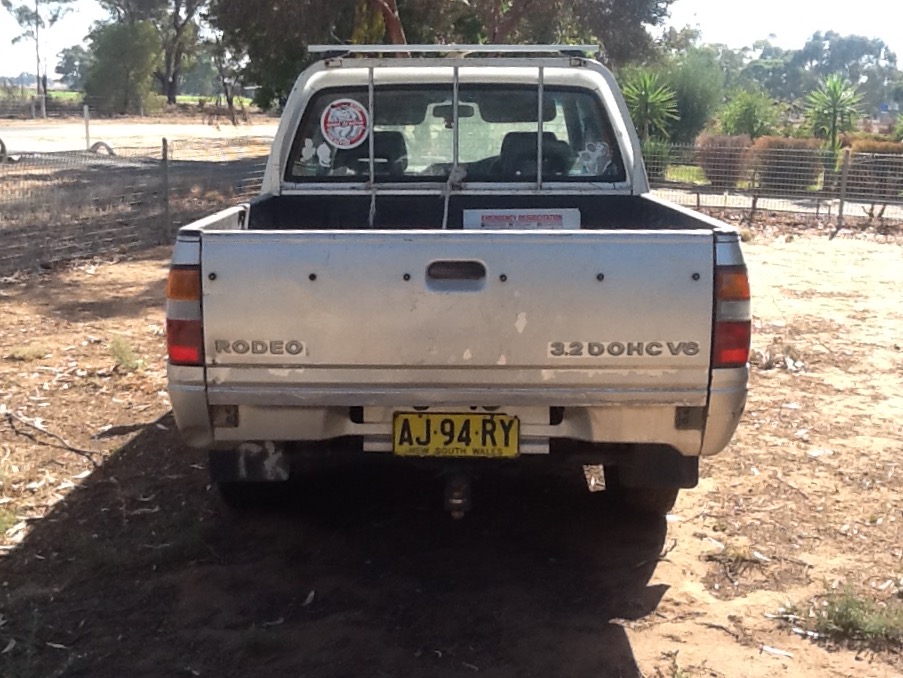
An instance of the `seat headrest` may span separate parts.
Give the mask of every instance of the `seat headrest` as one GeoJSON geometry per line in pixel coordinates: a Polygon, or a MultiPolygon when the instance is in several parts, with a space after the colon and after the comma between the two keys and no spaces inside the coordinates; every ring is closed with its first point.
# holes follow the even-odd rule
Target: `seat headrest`
{"type": "MultiPolygon", "coordinates": [[[[503,139],[499,157],[499,167],[504,178],[536,177],[537,134],[533,132],[508,132],[503,139]]],[[[543,132],[543,175],[567,175],[576,156],[566,142],[558,140],[554,132],[543,132]]]]}
{"type": "MultiPolygon", "coordinates": [[[[515,155],[520,155],[531,150],[535,153],[537,146],[537,133],[533,132],[508,132],[503,139],[500,152],[500,157],[515,155]]],[[[549,142],[557,141],[557,137],[553,132],[545,131],[543,134],[543,139],[544,149],[549,142]]]]}
{"type": "MultiPolygon", "coordinates": [[[[379,131],[373,133],[373,138],[375,169],[376,173],[385,174],[402,175],[406,171],[408,162],[406,142],[402,133],[398,131],[379,131]]],[[[369,156],[369,140],[365,140],[362,144],[353,149],[337,150],[332,164],[333,168],[345,166],[359,173],[368,172],[367,163],[369,156]]]]}

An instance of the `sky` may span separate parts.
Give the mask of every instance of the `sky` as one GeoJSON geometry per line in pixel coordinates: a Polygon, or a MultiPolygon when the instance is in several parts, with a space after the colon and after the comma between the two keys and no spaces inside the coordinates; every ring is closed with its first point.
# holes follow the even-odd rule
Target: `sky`
{"type": "Polygon", "coordinates": [[[701,28],[703,41],[709,43],[723,43],[733,48],[749,46],[757,40],[766,39],[783,48],[800,49],[814,32],[832,30],[842,35],[860,35],[870,38],[881,38],[903,63],[903,0],[870,0],[861,4],[847,0],[758,0],[742,2],[727,0],[676,0],[670,7],[671,18],[669,23],[677,28],[687,25],[701,28]]]}
{"type": "MultiPolygon", "coordinates": [[[[903,0],[872,0],[861,5],[845,0],[758,0],[741,3],[724,0],[676,0],[671,6],[670,24],[678,28],[688,25],[701,28],[703,42],[726,44],[733,48],[748,46],[758,40],[767,39],[784,48],[800,48],[814,32],[832,30],[844,35],[854,34],[881,38],[903,60],[903,0]]],[[[94,0],[76,0],[72,5],[74,10],[53,27],[47,30],[42,36],[42,63],[45,59],[52,77],[57,61],[57,54],[64,48],[81,42],[94,22],[105,18],[105,13],[94,0]]],[[[20,33],[18,26],[8,13],[0,9],[0,76],[15,76],[22,72],[33,72],[35,68],[34,44],[29,40],[16,45],[11,45],[10,40],[20,33]]],[[[24,0],[14,0],[15,5],[24,0]]]]}
{"type": "MultiPolygon", "coordinates": [[[[58,53],[65,48],[82,42],[94,22],[106,18],[107,14],[95,0],[77,0],[70,5],[73,9],[54,26],[41,33],[41,63],[42,73],[46,61],[50,78],[55,77],[54,71],[58,61],[58,53]]],[[[34,41],[24,40],[13,46],[11,40],[21,34],[21,30],[10,14],[0,7],[0,76],[17,76],[23,72],[33,73],[36,65],[35,48],[34,41]]],[[[15,6],[28,0],[13,0],[15,6]]]]}

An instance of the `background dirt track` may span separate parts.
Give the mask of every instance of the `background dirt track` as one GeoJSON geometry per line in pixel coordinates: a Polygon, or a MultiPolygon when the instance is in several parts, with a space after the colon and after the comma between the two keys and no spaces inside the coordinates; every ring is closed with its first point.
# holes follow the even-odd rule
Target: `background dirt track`
{"type": "MultiPolygon", "coordinates": [[[[274,137],[279,118],[261,114],[253,115],[251,124],[241,124],[234,126],[223,119],[216,124],[205,124],[201,118],[125,118],[92,120],[89,124],[90,142],[104,141],[115,149],[122,148],[159,148],[162,138],[174,139],[215,140],[261,136],[274,137]]],[[[68,121],[28,120],[0,120],[0,135],[11,154],[19,152],[52,152],[82,150],[86,149],[85,126],[83,121],[73,119],[68,121]]]]}
{"type": "Polygon", "coordinates": [[[899,648],[880,652],[820,645],[794,635],[773,616],[786,601],[804,603],[829,588],[848,588],[880,600],[898,599],[903,577],[902,469],[903,271],[900,243],[879,237],[837,238],[760,229],[746,249],[754,288],[757,350],[749,409],[735,442],[720,456],[704,463],[701,487],[683,494],[669,522],[625,519],[600,494],[587,492],[579,474],[550,477],[531,471],[487,476],[475,486],[475,510],[463,523],[452,523],[441,510],[441,480],[413,468],[370,463],[313,473],[301,480],[298,498],[274,510],[237,516],[226,511],[207,487],[202,456],[178,442],[165,395],[162,296],[168,252],[163,248],[117,262],[101,260],[2,281],[0,292],[5,321],[0,330],[0,515],[6,545],[0,571],[0,674],[14,676],[304,675],[675,676],[899,676],[903,671],[899,648]],[[92,455],[95,465],[45,431],[92,455]]]}

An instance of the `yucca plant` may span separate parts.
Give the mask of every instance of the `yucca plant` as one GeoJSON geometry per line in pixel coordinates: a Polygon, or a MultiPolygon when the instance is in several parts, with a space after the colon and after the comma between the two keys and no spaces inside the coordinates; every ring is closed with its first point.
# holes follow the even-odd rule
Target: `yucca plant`
{"type": "Polygon", "coordinates": [[[669,86],[659,83],[658,75],[648,70],[639,70],[628,77],[623,86],[623,93],[629,110],[642,141],[649,139],[652,134],[657,133],[663,138],[667,138],[668,134],[667,127],[668,121],[678,119],[676,94],[669,86]]]}
{"type": "Polygon", "coordinates": [[[861,114],[860,105],[863,97],[852,84],[839,74],[832,74],[823,81],[819,88],[809,94],[806,100],[806,111],[814,133],[820,136],[824,135],[828,139],[830,149],[834,150],[838,149],[838,137],[840,133],[853,130],[856,120],[861,114]]]}

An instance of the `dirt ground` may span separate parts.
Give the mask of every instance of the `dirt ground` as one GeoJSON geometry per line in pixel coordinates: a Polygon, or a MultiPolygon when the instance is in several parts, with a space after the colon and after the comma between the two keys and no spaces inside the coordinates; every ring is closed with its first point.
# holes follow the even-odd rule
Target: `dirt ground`
{"type": "MultiPolygon", "coordinates": [[[[128,148],[158,148],[163,137],[173,140],[193,139],[214,142],[232,140],[244,137],[274,137],[278,121],[278,117],[255,113],[248,121],[233,125],[225,119],[205,120],[201,117],[121,118],[92,120],[89,124],[90,142],[104,141],[115,149],[128,148]]],[[[19,152],[50,152],[84,150],[86,146],[86,133],[84,121],[77,119],[55,120],[0,120],[0,136],[11,154],[19,152]]]]}
{"type": "Polygon", "coordinates": [[[881,601],[899,600],[903,586],[903,260],[900,237],[799,232],[765,225],[755,228],[746,249],[754,291],[754,360],[749,408],[735,440],[722,456],[703,462],[700,487],[683,493],[668,520],[643,520],[621,516],[602,493],[589,493],[581,477],[546,477],[534,472],[491,475],[475,485],[475,510],[462,522],[451,521],[441,509],[442,482],[424,471],[374,462],[310,474],[301,481],[298,498],[274,510],[237,515],[226,510],[207,484],[203,456],[178,442],[165,391],[162,303],[168,251],[161,249],[3,279],[0,288],[0,670],[2,676],[469,676],[901,676],[903,668],[900,646],[874,650],[807,640],[779,617],[788,603],[802,609],[830,590],[849,590],[881,601]]]}

